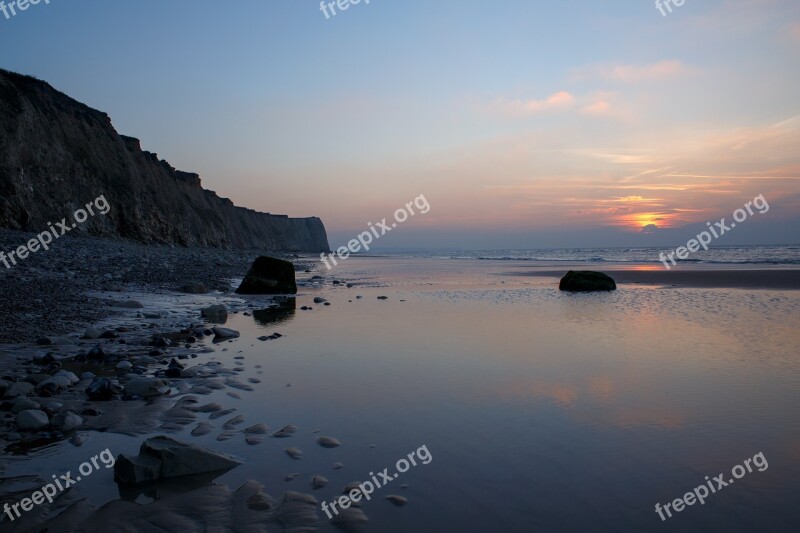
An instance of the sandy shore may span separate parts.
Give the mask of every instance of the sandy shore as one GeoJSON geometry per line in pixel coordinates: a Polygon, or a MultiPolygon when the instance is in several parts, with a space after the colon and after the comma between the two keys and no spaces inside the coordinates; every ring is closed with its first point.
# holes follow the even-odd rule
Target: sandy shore
{"type": "MultiPolygon", "coordinates": [[[[788,290],[800,290],[800,269],[782,270],[773,269],[721,270],[672,270],[668,271],[664,269],[638,270],[606,268],[600,270],[610,275],[619,284],[641,284],[667,286],[701,288],[728,288],[751,289],[788,290]]],[[[524,276],[535,276],[561,278],[569,268],[562,270],[521,271],[505,273],[509,275],[524,276]]],[[[587,269],[585,266],[572,269],[587,269]]]]}

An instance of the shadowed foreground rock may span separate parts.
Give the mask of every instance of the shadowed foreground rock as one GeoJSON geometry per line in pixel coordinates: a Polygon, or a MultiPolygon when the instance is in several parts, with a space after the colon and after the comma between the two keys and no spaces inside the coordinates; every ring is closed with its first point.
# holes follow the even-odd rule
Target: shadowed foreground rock
{"type": "Polygon", "coordinates": [[[290,262],[270,257],[262,256],[256,259],[236,292],[240,294],[258,295],[263,294],[297,294],[294,265],[290,262]]]}
{"type": "Polygon", "coordinates": [[[115,477],[118,482],[124,485],[135,485],[152,481],[206,473],[227,471],[239,465],[238,461],[226,455],[208,450],[164,436],[158,436],[147,440],[141,445],[139,455],[135,457],[128,456],[121,454],[114,465],[115,477]]]}
{"type": "Polygon", "coordinates": [[[611,277],[603,273],[590,271],[569,271],[560,281],[559,289],[563,291],[576,292],[611,291],[616,289],[616,283],[611,277]]]}

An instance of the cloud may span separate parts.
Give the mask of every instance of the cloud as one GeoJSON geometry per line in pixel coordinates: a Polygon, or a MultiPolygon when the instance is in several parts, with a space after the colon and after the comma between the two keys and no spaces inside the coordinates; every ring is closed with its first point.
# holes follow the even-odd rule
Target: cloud
{"type": "Polygon", "coordinates": [[[528,100],[508,100],[503,98],[497,99],[489,105],[490,109],[505,115],[518,116],[533,114],[551,110],[567,109],[572,107],[575,103],[575,97],[570,93],[566,91],[560,91],[555,93],[543,100],[530,99],[528,100]]]}
{"type": "Polygon", "coordinates": [[[592,79],[599,79],[621,83],[640,83],[661,81],[683,77],[695,71],[695,69],[687,66],[679,60],[665,60],[642,65],[618,64],[614,65],[606,64],[595,64],[573,69],[570,78],[574,81],[584,81],[592,79]]]}

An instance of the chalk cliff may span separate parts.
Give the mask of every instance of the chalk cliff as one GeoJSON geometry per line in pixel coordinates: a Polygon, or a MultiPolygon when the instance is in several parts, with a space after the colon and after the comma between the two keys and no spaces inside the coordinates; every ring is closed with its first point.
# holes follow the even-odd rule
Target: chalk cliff
{"type": "Polygon", "coordinates": [[[90,217],[80,230],[92,235],[128,238],[148,243],[308,252],[329,251],[325,227],[319,218],[299,218],[263,213],[236,206],[229,200],[202,188],[199,175],[177,170],[153,153],[142,150],[137,139],[120,135],[115,130],[108,115],[76,101],[42,81],[0,69],[0,227],[31,231],[46,231],[48,222],[57,222],[103,194],[112,208],[107,215],[90,217]]]}

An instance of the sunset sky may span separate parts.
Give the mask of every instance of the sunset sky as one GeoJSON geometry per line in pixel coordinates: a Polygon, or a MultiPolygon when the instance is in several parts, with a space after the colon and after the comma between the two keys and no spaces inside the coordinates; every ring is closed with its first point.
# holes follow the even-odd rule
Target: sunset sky
{"type": "Polygon", "coordinates": [[[754,217],[718,243],[800,243],[800,3],[796,0],[688,0],[665,18],[650,0],[599,2],[584,0],[374,0],[356,5],[328,20],[314,0],[241,0],[227,3],[192,0],[119,2],[50,0],[6,20],[0,13],[0,67],[40,77],[78,100],[110,114],[117,131],[140,138],[143,145],[178,168],[201,173],[204,186],[249,208],[295,216],[321,216],[336,247],[422,193],[432,205],[429,213],[411,218],[379,244],[385,247],[508,248],[679,244],[762,193],[771,211],[754,217]]]}

